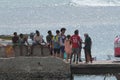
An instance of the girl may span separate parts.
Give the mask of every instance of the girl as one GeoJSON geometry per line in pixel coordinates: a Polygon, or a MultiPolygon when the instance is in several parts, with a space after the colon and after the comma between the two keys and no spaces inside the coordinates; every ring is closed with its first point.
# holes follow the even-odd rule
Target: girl
{"type": "Polygon", "coordinates": [[[72,45],[70,39],[71,36],[69,35],[67,35],[67,37],[65,41],[65,51],[67,55],[66,60],[68,63],[68,58],[69,58],[72,52],[72,45]]]}

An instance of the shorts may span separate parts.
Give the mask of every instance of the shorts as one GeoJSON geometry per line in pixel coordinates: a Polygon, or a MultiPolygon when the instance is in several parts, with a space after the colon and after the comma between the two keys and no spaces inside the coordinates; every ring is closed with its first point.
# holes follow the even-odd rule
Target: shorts
{"type": "Polygon", "coordinates": [[[79,53],[81,53],[82,48],[79,48],[79,53]]]}
{"type": "Polygon", "coordinates": [[[79,48],[72,48],[72,53],[74,53],[79,54],[80,50],[79,48]]]}
{"type": "Polygon", "coordinates": [[[54,48],[54,53],[60,54],[60,49],[58,48],[54,48]]]}
{"type": "Polygon", "coordinates": [[[64,48],[66,47],[62,46],[60,48],[61,53],[65,54],[64,53],[65,51],[64,48]]]}

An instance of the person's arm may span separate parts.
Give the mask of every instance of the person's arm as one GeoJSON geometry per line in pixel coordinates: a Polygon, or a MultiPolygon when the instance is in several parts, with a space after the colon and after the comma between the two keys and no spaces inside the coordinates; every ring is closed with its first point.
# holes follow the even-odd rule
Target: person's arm
{"type": "Polygon", "coordinates": [[[48,44],[48,36],[46,36],[46,41],[48,44]]]}
{"type": "Polygon", "coordinates": [[[28,46],[29,44],[28,39],[26,38],[24,39],[27,44],[28,46]]]}

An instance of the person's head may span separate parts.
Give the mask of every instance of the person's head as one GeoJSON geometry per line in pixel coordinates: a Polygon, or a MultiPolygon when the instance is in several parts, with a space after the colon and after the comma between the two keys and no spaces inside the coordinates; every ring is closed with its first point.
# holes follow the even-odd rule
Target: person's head
{"type": "Polygon", "coordinates": [[[67,35],[67,39],[70,39],[71,36],[69,35],[67,35]]]}
{"type": "Polygon", "coordinates": [[[16,36],[17,36],[17,32],[14,32],[13,35],[16,36]]]}
{"type": "Polygon", "coordinates": [[[21,38],[23,38],[23,34],[22,33],[18,36],[21,38]]]}
{"type": "Polygon", "coordinates": [[[88,33],[84,33],[84,37],[88,37],[89,36],[88,33]]]}
{"type": "Polygon", "coordinates": [[[41,35],[40,34],[38,30],[36,30],[36,31],[37,36],[41,35]]]}
{"type": "Polygon", "coordinates": [[[61,30],[61,34],[62,32],[64,34],[66,30],[66,28],[61,28],[60,32],[61,30]]]}
{"type": "Polygon", "coordinates": [[[36,34],[37,33],[40,31],[36,30],[36,34]]]}
{"type": "Polygon", "coordinates": [[[76,35],[80,34],[79,33],[79,30],[75,30],[74,33],[76,35]]]}
{"type": "Polygon", "coordinates": [[[52,35],[52,33],[50,29],[48,32],[49,35],[52,35]]]}
{"type": "Polygon", "coordinates": [[[56,30],[56,34],[59,34],[61,32],[58,30],[56,30]]]}

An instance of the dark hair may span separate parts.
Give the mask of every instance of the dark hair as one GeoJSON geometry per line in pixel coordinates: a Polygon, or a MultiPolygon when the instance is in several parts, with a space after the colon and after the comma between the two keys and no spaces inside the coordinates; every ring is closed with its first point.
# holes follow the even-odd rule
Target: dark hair
{"type": "Polygon", "coordinates": [[[17,35],[17,32],[14,32],[14,35],[17,35]]]}
{"type": "Polygon", "coordinates": [[[36,29],[36,33],[39,33],[38,29],[37,31],[36,29]]]}
{"type": "Polygon", "coordinates": [[[69,40],[71,36],[69,35],[67,35],[67,37],[69,40]]]}
{"type": "Polygon", "coordinates": [[[61,28],[60,32],[61,31],[62,33],[63,30],[66,31],[66,28],[61,28]]]}
{"type": "Polygon", "coordinates": [[[79,31],[77,30],[75,30],[74,33],[75,34],[77,35],[79,31]]]}
{"type": "Polygon", "coordinates": [[[22,37],[23,39],[23,34],[22,33],[19,35],[21,39],[22,37]]]}
{"type": "Polygon", "coordinates": [[[60,33],[60,31],[58,30],[56,30],[56,33],[60,33]]]}
{"type": "Polygon", "coordinates": [[[50,29],[48,32],[48,34],[51,34],[52,33],[50,29]]]}
{"type": "Polygon", "coordinates": [[[40,36],[40,34],[38,30],[36,30],[37,37],[38,36],[40,36]]]}

